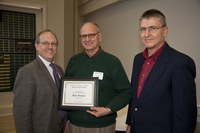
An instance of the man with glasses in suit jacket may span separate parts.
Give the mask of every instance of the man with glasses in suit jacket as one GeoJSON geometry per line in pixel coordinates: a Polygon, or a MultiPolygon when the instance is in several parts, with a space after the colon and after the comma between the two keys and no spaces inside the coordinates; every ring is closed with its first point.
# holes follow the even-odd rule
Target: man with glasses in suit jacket
{"type": "Polygon", "coordinates": [[[13,109],[14,119],[17,132],[22,133],[57,133],[64,132],[64,129],[60,129],[65,126],[65,124],[61,125],[61,119],[65,118],[58,109],[58,99],[60,86],[59,83],[59,78],[63,77],[63,72],[61,68],[57,65],[53,63],[56,53],[58,46],[58,40],[56,36],[52,31],[47,29],[40,32],[36,37],[35,43],[35,47],[37,52],[36,59],[20,68],[17,74],[13,90],[14,94],[13,109]],[[54,78],[56,74],[58,79],[54,78]]]}

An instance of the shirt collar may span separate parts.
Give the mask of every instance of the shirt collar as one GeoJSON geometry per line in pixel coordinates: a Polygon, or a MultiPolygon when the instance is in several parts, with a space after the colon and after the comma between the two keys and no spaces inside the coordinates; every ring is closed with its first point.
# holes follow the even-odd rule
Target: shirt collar
{"type": "MultiPolygon", "coordinates": [[[[89,58],[94,58],[99,55],[99,54],[103,52],[102,48],[100,46],[99,49],[92,57],[89,58]]],[[[85,56],[87,56],[88,57],[87,53],[84,51],[85,56]]]]}
{"type": "Polygon", "coordinates": [[[164,42],[163,46],[162,46],[153,54],[154,55],[148,56],[148,52],[147,47],[143,52],[143,56],[145,59],[149,58],[153,58],[154,60],[158,60],[157,59],[162,51],[164,47],[166,44],[166,42],[164,42]]]}
{"type": "Polygon", "coordinates": [[[38,55],[38,56],[45,65],[47,68],[49,66],[51,62],[48,61],[43,58],[42,56],[38,55]]]}

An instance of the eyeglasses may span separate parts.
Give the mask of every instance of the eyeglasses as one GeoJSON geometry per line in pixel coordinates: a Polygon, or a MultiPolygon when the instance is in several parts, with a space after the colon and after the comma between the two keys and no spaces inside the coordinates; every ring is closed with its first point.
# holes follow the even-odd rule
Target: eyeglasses
{"type": "Polygon", "coordinates": [[[147,27],[142,27],[138,30],[142,33],[146,32],[147,28],[149,32],[155,32],[160,29],[166,26],[164,25],[160,27],[153,26],[147,27]]]}
{"type": "Polygon", "coordinates": [[[38,42],[45,46],[50,46],[51,45],[53,47],[57,47],[58,45],[58,43],[56,42],[51,42],[46,41],[42,42],[38,42]]]}
{"type": "Polygon", "coordinates": [[[95,33],[87,34],[80,35],[80,38],[83,40],[87,39],[88,36],[88,39],[94,39],[94,38],[99,32],[95,33]]]}

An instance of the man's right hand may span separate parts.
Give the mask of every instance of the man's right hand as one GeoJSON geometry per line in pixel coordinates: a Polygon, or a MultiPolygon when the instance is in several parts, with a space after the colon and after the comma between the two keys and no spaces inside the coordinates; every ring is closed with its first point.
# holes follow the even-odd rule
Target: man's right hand
{"type": "Polygon", "coordinates": [[[126,131],[126,133],[130,133],[130,129],[131,129],[129,125],[128,124],[126,131]]]}

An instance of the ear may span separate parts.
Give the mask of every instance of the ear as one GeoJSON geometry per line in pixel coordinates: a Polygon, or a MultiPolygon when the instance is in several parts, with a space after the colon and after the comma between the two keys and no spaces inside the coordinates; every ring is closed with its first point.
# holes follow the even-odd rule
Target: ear
{"type": "Polygon", "coordinates": [[[164,29],[164,36],[166,37],[168,34],[168,26],[165,26],[164,29]]]}
{"type": "Polygon", "coordinates": [[[103,36],[101,32],[99,32],[99,39],[100,43],[102,40],[102,36],[103,36]]]}
{"type": "Polygon", "coordinates": [[[35,48],[37,52],[39,48],[39,44],[35,43],[35,48]]]}

